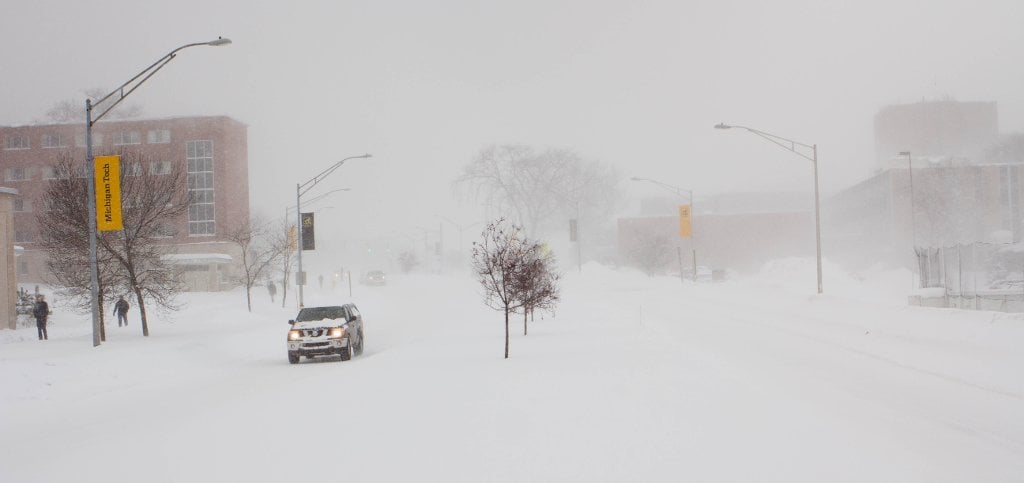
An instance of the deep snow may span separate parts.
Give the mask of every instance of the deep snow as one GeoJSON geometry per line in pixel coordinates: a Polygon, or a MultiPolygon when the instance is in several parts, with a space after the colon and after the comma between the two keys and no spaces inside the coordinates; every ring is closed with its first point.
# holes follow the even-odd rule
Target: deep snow
{"type": "Polygon", "coordinates": [[[307,306],[355,301],[365,315],[367,351],[350,362],[327,360],[288,365],[284,338],[295,309],[271,304],[264,288],[257,289],[253,314],[246,313],[244,293],[187,294],[185,310],[151,320],[151,337],[142,337],[135,307],[129,328],[107,327],[108,342],[93,349],[87,316],[63,312],[58,301],[48,341],[37,342],[34,328],[0,333],[0,482],[227,481],[651,481],[1022,481],[1024,462],[1024,318],[1018,314],[907,307],[910,273],[876,271],[852,276],[831,265],[825,266],[824,295],[815,295],[814,260],[772,261],[756,277],[701,285],[590,264],[564,273],[563,300],[555,315],[538,316],[523,337],[521,315],[512,319],[511,359],[503,359],[503,315],[483,306],[476,283],[466,274],[390,276],[389,285],[336,291],[307,289],[307,306]]]}

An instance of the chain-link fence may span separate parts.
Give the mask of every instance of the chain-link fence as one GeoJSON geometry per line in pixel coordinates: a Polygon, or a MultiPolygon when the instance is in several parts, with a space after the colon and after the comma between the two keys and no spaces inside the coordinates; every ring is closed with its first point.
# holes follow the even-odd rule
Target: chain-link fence
{"type": "Polygon", "coordinates": [[[943,288],[946,307],[1009,312],[1024,312],[1024,244],[974,243],[940,247],[920,247],[916,249],[921,288],[943,288]]]}

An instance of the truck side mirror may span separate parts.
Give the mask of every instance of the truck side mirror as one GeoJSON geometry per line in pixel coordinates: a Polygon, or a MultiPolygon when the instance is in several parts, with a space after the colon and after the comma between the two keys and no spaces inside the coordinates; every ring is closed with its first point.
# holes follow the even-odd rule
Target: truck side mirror
{"type": "Polygon", "coordinates": [[[295,321],[296,320],[290,320],[288,321],[289,325],[294,325],[295,321]]]}

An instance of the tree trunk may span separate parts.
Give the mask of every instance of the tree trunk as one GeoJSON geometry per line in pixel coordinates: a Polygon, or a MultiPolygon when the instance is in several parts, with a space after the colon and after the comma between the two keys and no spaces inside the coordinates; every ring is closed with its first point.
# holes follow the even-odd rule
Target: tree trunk
{"type": "Polygon", "coordinates": [[[523,312],[524,318],[524,335],[528,335],[528,329],[527,325],[528,321],[527,318],[528,310],[524,308],[524,314],[523,312]]]}
{"type": "Polygon", "coordinates": [[[246,286],[247,306],[250,313],[252,312],[251,299],[251,284],[247,283],[246,286]]]}
{"type": "Polygon", "coordinates": [[[290,269],[286,269],[284,273],[284,277],[282,285],[283,286],[282,297],[282,308],[286,307],[286,303],[288,291],[288,281],[290,274],[290,269]]]}
{"type": "Polygon", "coordinates": [[[505,312],[505,350],[504,357],[505,359],[509,358],[509,309],[506,305],[505,312]]]}
{"type": "Polygon", "coordinates": [[[98,284],[100,297],[99,295],[98,300],[99,321],[100,339],[102,343],[106,341],[105,335],[104,310],[103,296],[102,295],[104,292],[104,287],[102,284],[98,284]]]}
{"type": "Polygon", "coordinates": [[[140,289],[136,288],[135,292],[140,313],[141,323],[142,328],[144,336],[148,337],[149,335],[148,327],[147,316],[145,305],[142,293],[140,289]]]}

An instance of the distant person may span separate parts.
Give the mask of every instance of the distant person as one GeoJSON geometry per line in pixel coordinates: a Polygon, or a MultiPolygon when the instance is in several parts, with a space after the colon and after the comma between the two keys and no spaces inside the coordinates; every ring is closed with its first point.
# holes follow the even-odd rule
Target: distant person
{"type": "Polygon", "coordinates": [[[118,319],[118,325],[119,327],[128,325],[127,315],[130,305],[122,295],[115,304],[114,309],[114,315],[116,315],[118,319]]]}
{"type": "Polygon", "coordinates": [[[267,284],[267,289],[271,298],[272,303],[274,303],[275,296],[277,291],[276,286],[272,280],[270,280],[267,284]]]}
{"type": "Polygon", "coordinates": [[[48,340],[47,325],[47,319],[50,312],[48,305],[43,295],[39,294],[36,298],[36,302],[33,310],[33,314],[36,319],[39,340],[48,340]]]}
{"type": "Polygon", "coordinates": [[[319,287],[322,291],[323,287],[323,276],[321,273],[318,277],[319,285],[319,287]]]}

